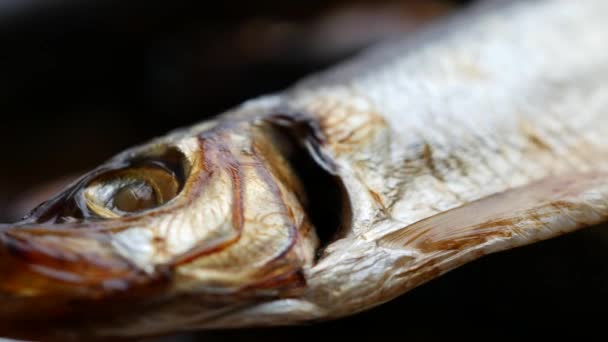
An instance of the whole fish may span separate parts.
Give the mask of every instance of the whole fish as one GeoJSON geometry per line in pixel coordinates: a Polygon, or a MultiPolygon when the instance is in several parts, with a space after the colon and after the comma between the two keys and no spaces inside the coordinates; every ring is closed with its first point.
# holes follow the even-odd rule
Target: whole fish
{"type": "Polygon", "coordinates": [[[342,317],[382,304],[452,269],[487,254],[528,244],[608,220],[608,9],[608,1],[539,0],[503,2],[471,10],[404,41],[389,42],[327,72],[306,79],[286,91],[252,100],[214,119],[167,135],[122,153],[76,181],[63,192],[38,207],[19,223],[3,226],[0,231],[0,332],[9,336],[54,339],[73,339],[147,336],[186,330],[296,324],[342,317]]]}

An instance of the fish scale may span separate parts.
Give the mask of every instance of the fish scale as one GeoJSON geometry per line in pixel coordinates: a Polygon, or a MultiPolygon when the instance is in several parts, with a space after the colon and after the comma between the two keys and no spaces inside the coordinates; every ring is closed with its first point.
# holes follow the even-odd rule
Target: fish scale
{"type": "MultiPolygon", "coordinates": [[[[608,41],[608,3],[593,0],[584,2],[556,1],[516,2],[479,8],[473,21],[470,13],[454,18],[442,27],[403,42],[391,42],[323,74],[302,81],[289,91],[287,99],[298,109],[320,117],[333,115],[332,111],[315,111],[315,103],[328,101],[328,94],[336,94],[332,102],[348,104],[351,96],[367,103],[387,124],[378,126],[375,135],[388,136],[377,139],[388,143],[393,156],[379,161],[387,147],[375,145],[373,138],[360,145],[351,145],[350,153],[336,153],[331,145],[325,147],[347,170],[363,176],[345,181],[356,211],[373,203],[361,190],[368,188],[391,203],[391,218],[399,223],[387,229],[384,216],[363,214],[354,220],[364,222],[366,226],[352,229],[376,236],[390,231],[411,230],[408,226],[437,214],[488,196],[526,185],[550,176],[606,170],[608,158],[607,99],[605,64],[608,53],[603,47],[608,41]],[[411,161],[411,146],[430,146],[426,162],[411,161]],[[402,179],[398,192],[382,180],[402,179]],[[357,163],[348,162],[356,157],[357,163]]],[[[580,220],[571,219],[563,226],[571,226],[580,220]]],[[[374,281],[369,281],[370,289],[379,285],[374,281]]]]}
{"type": "MultiPolygon", "coordinates": [[[[589,150],[596,151],[595,145],[577,149],[575,140],[588,136],[607,136],[608,132],[601,125],[577,130],[569,125],[585,117],[596,123],[607,120],[597,110],[608,105],[608,101],[600,99],[608,94],[601,85],[602,75],[587,75],[593,80],[585,93],[565,104],[561,98],[577,92],[582,82],[568,82],[581,76],[581,71],[600,69],[608,55],[602,47],[608,40],[597,32],[608,32],[608,25],[601,19],[608,13],[606,4],[596,1],[586,1],[584,5],[565,1],[546,1],[533,4],[518,3],[480,16],[480,20],[461,25],[458,18],[434,40],[417,41],[413,44],[394,42],[385,58],[382,52],[375,53],[323,75],[304,81],[293,89],[293,97],[316,88],[345,88],[365,97],[387,122],[387,134],[391,134],[392,150],[399,151],[410,142],[399,139],[413,132],[422,132],[419,143],[428,144],[445,155],[451,156],[459,150],[459,136],[447,136],[450,128],[468,130],[476,126],[484,128],[477,145],[469,146],[465,157],[471,183],[478,184],[477,193],[467,196],[468,201],[540,178],[554,171],[585,171],[604,161],[595,154],[595,161],[585,159],[589,150]],[[511,163],[523,170],[526,176],[514,184],[500,184],[491,182],[504,168],[489,167],[487,161],[501,160],[501,156],[486,150],[486,141],[515,150],[511,163]],[[543,134],[549,148],[546,152],[532,151],[521,126],[526,119],[536,121],[531,126],[543,134]],[[461,69],[463,59],[484,78],[472,77],[461,69]],[[552,120],[559,125],[553,132],[544,122],[552,120]],[[374,67],[365,68],[366,58],[373,60],[374,67]],[[555,108],[559,113],[542,111],[543,107],[555,108]],[[587,18],[587,25],[580,25],[579,18],[587,18]],[[509,140],[517,140],[517,146],[510,146],[509,140]],[[543,12],[542,21],[536,15],[537,11],[543,12]],[[546,94],[557,100],[547,102],[546,94]],[[561,86],[551,86],[556,81],[562,82],[561,86]],[[581,108],[588,110],[581,115],[581,108]],[[548,161],[542,164],[538,158],[548,161]],[[591,55],[580,53],[587,50],[591,55]]],[[[360,160],[365,153],[355,149],[351,154],[360,160]]],[[[453,175],[459,184],[466,181],[467,176],[453,175]]],[[[309,96],[310,103],[317,101],[314,96],[309,96]]],[[[319,116],[333,114],[322,112],[319,116]]]]}

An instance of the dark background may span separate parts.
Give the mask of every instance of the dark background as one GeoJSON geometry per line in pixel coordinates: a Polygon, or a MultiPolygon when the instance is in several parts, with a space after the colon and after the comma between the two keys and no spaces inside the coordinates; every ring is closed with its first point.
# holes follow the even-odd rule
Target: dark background
{"type": "MultiPolygon", "coordinates": [[[[463,1],[402,0],[398,1],[346,0],[293,2],[269,0],[257,1],[228,1],[212,4],[201,1],[61,1],[0,1],[0,111],[3,123],[0,127],[0,217],[7,222],[23,214],[27,207],[56,189],[62,178],[85,171],[122,149],[179,127],[197,122],[255,96],[282,89],[303,76],[329,66],[386,37],[411,33],[436,19],[466,5],[463,1]]],[[[598,227],[476,261],[378,308],[347,319],[305,327],[209,332],[179,336],[181,340],[313,341],[322,338],[377,340],[498,339],[541,337],[581,337],[601,334],[604,329],[598,318],[604,316],[608,302],[608,236],[598,227]]]]}
{"type": "MultiPolygon", "coordinates": [[[[14,204],[27,188],[89,169],[119,151],[180,126],[189,125],[259,95],[280,90],[307,74],[326,67],[385,37],[406,34],[434,18],[446,14],[460,3],[440,0],[313,0],[298,2],[269,0],[216,2],[184,0],[153,1],[149,0],[0,0],[0,110],[4,124],[0,126],[0,143],[4,168],[0,168],[0,204],[14,204]]],[[[9,207],[0,212],[0,218],[12,219],[25,209],[9,207]]]]}

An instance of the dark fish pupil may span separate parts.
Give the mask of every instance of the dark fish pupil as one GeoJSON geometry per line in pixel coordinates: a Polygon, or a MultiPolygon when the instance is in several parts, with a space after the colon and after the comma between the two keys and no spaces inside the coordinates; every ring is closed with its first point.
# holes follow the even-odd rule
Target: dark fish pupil
{"type": "Polygon", "coordinates": [[[159,205],[155,190],[146,182],[137,182],[126,185],[117,191],[113,198],[113,206],[114,208],[124,212],[135,212],[152,208],[159,205]]]}

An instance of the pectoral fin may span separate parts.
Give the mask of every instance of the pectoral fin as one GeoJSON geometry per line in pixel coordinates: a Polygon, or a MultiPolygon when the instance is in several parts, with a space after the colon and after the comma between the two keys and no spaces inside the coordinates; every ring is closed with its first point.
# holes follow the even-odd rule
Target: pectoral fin
{"type": "Polygon", "coordinates": [[[509,249],[558,236],[578,229],[608,221],[608,173],[604,172],[550,177],[529,185],[487,197],[429,218],[388,234],[379,241],[380,246],[397,249],[411,249],[418,255],[400,276],[407,279],[408,287],[416,286],[454,268],[487,254],[509,249]]]}

